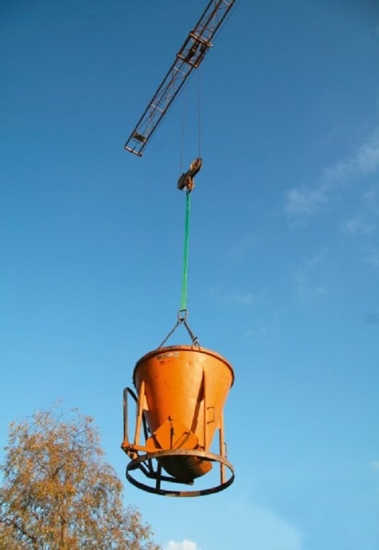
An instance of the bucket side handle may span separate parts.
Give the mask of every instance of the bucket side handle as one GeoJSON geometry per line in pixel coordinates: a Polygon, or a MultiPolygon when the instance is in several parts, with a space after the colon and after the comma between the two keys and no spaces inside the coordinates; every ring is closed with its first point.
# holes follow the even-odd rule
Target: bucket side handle
{"type": "Polygon", "coordinates": [[[148,431],[147,422],[144,414],[143,413],[143,407],[144,399],[139,399],[138,397],[132,389],[128,387],[126,387],[123,392],[123,442],[121,447],[126,453],[131,444],[129,439],[128,416],[128,394],[131,396],[135,404],[137,411],[137,417],[135,439],[135,445],[138,438],[139,441],[139,434],[141,423],[142,425],[145,441],[149,438],[148,431]]]}
{"type": "Polygon", "coordinates": [[[123,449],[128,447],[129,443],[128,430],[128,393],[132,397],[137,405],[138,400],[137,396],[131,388],[127,387],[123,391],[123,442],[121,446],[123,449]]]}

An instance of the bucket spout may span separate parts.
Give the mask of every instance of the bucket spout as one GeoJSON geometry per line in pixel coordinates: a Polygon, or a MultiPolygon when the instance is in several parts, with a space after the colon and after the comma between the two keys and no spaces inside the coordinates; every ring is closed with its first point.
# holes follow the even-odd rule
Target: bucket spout
{"type": "Polygon", "coordinates": [[[179,421],[174,419],[170,416],[153,434],[153,436],[146,441],[147,447],[152,452],[158,448],[163,450],[176,449],[189,450],[188,456],[174,457],[169,457],[158,459],[158,461],[164,469],[169,474],[179,481],[186,483],[192,482],[196,478],[200,477],[211,470],[212,464],[192,455],[191,450],[202,450],[198,443],[198,437],[179,421]]]}
{"type": "Polygon", "coordinates": [[[209,472],[212,468],[211,462],[205,460],[191,455],[186,456],[161,458],[159,462],[165,470],[169,474],[178,481],[184,483],[191,483],[195,479],[204,475],[209,472]]]}

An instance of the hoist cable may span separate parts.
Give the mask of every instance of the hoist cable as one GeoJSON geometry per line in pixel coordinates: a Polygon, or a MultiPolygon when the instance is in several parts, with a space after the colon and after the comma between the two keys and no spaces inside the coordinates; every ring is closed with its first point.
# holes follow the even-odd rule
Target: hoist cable
{"type": "MultiPolygon", "coordinates": [[[[197,84],[197,129],[198,153],[198,157],[201,158],[201,150],[202,116],[201,93],[202,95],[201,78],[201,70],[200,66],[197,70],[198,77],[197,84]]],[[[182,173],[183,165],[183,160],[185,145],[185,141],[187,129],[187,117],[188,101],[187,90],[185,89],[183,93],[183,101],[182,122],[181,126],[180,149],[180,173],[182,173]]],[[[193,107],[196,109],[196,106],[193,107]]]]}
{"type": "Polygon", "coordinates": [[[187,95],[186,90],[184,90],[183,97],[183,104],[182,123],[181,138],[180,159],[180,168],[179,173],[182,173],[183,163],[184,146],[185,142],[186,120],[187,97],[187,95]]]}
{"type": "Polygon", "coordinates": [[[201,77],[200,66],[198,69],[198,157],[201,158],[201,106],[201,77]]]}

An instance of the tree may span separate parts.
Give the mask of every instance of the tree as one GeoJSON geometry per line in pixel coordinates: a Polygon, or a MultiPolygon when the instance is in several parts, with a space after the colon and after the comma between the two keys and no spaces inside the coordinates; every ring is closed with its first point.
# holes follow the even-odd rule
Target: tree
{"type": "Polygon", "coordinates": [[[19,423],[12,422],[9,432],[9,442],[5,450],[5,458],[1,468],[3,472],[3,485],[0,489],[0,550],[71,550],[84,549],[109,550],[113,549],[144,550],[157,550],[161,548],[151,540],[152,532],[150,526],[142,521],[140,512],[134,507],[124,508],[122,502],[123,487],[114,470],[103,458],[99,435],[92,418],[73,411],[68,420],[52,411],[35,413],[32,417],[19,423]]]}

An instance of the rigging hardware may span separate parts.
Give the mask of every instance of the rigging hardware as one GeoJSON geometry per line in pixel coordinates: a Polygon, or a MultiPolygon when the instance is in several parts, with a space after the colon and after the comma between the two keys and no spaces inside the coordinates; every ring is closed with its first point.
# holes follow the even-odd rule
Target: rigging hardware
{"type": "Polygon", "coordinates": [[[187,189],[190,193],[194,189],[195,185],[194,178],[200,170],[202,166],[202,158],[197,158],[191,163],[190,168],[187,172],[183,173],[179,178],[177,186],[179,190],[187,189]]]}

